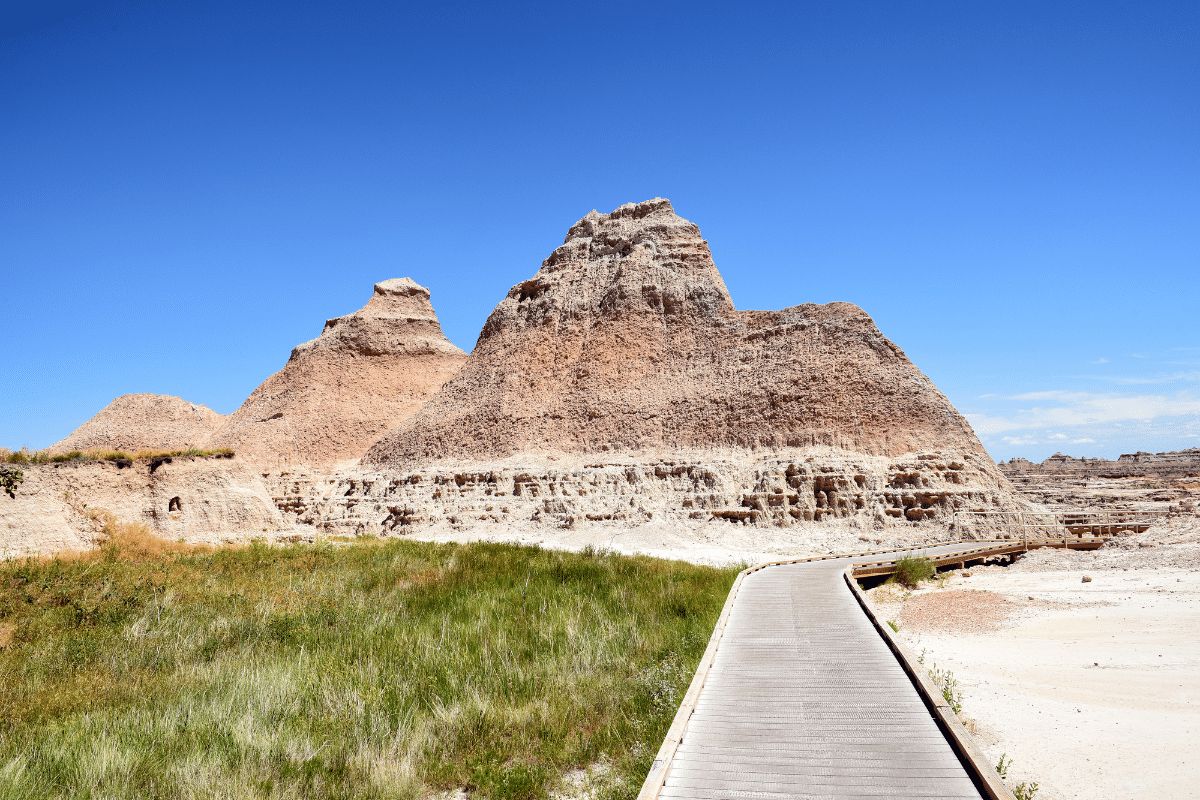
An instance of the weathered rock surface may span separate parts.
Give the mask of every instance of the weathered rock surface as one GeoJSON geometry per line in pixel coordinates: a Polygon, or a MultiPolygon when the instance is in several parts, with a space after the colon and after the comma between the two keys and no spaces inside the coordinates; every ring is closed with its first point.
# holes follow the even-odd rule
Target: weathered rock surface
{"type": "Polygon", "coordinates": [[[212,439],[212,445],[232,448],[239,456],[261,465],[277,467],[302,465],[321,469],[360,458],[377,438],[406,420],[457,371],[467,356],[444,337],[427,290],[406,277],[377,283],[368,305],[352,314],[327,321],[321,336],[294,349],[286,365],[257,388],[212,439]]]}
{"type": "Polygon", "coordinates": [[[1000,463],[1000,469],[1023,495],[1032,501],[1054,509],[1136,510],[1162,512],[1170,515],[1193,516],[1200,510],[1200,447],[1185,450],[1157,453],[1142,452],[1121,455],[1118,459],[1076,458],[1058,452],[1039,464],[1020,458],[1000,463]]]}
{"type": "Polygon", "coordinates": [[[370,449],[359,472],[277,490],[282,507],[307,523],[348,530],[397,530],[429,524],[539,523],[568,526],[604,521],[719,520],[760,525],[788,525],[853,518],[869,526],[947,519],[956,508],[1015,508],[1020,505],[965,420],[904,354],[881,334],[867,314],[851,304],[803,305],[774,312],[736,310],[697,226],[677,216],[667,200],[657,199],[580,219],[534,277],[515,286],[490,316],[468,363],[417,414],[370,449]]]}
{"type": "Polygon", "coordinates": [[[833,520],[869,528],[931,522],[947,524],[955,510],[994,510],[1012,507],[1010,493],[986,456],[922,452],[897,458],[850,453],[827,447],[773,453],[728,449],[678,453],[654,459],[619,456],[597,459],[522,457],[489,462],[446,462],[422,471],[347,471],[334,476],[299,472],[270,477],[272,490],[281,510],[300,523],[338,534],[403,533],[439,525],[486,530],[489,526],[569,528],[598,523],[636,525],[653,520],[690,524],[714,521],[745,525],[789,526],[833,520]]]}
{"type": "Polygon", "coordinates": [[[224,417],[211,409],[173,396],[153,394],[127,394],[118,397],[93,417],[65,438],[48,449],[54,452],[105,450],[136,452],[146,450],[183,450],[203,446],[223,422],[224,417]]]}
{"type": "Polygon", "coordinates": [[[887,456],[924,451],[985,454],[971,428],[933,384],[878,330],[868,315],[852,304],[802,305],[774,312],[736,311],[697,226],[675,214],[667,199],[624,205],[607,215],[592,212],[576,223],[534,277],[514,287],[489,317],[469,362],[417,414],[371,448],[364,461],[370,466],[402,468],[438,459],[493,459],[520,453],[654,452],[684,448],[729,447],[764,449],[825,445],[856,453],[887,456]]]}
{"type": "Polygon", "coordinates": [[[25,477],[12,498],[0,492],[0,558],[92,548],[101,527],[94,512],[109,511],[121,522],[144,522],[155,533],[167,539],[212,543],[247,540],[291,531],[293,524],[279,513],[260,475],[237,459],[177,458],[159,463],[140,461],[123,468],[111,462],[71,462],[20,466],[25,477]]]}

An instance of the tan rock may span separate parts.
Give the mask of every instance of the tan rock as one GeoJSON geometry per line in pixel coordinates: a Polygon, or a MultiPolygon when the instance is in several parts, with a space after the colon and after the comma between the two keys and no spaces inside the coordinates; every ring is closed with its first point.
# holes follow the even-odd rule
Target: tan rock
{"type": "Polygon", "coordinates": [[[514,287],[489,317],[470,360],[417,414],[370,449],[366,464],[399,468],[442,458],[490,459],[521,453],[651,452],[702,447],[772,448],[826,446],[883,457],[930,450],[985,454],[968,423],[902,352],[882,335],[865,312],[851,304],[803,305],[773,312],[736,311],[697,226],[675,214],[667,199],[624,205],[609,214],[589,213],[571,228],[563,244],[546,259],[534,277],[514,287]]]}
{"type": "Polygon", "coordinates": [[[324,468],[360,458],[377,438],[409,418],[461,365],[467,356],[444,337],[432,306],[428,290],[405,277],[377,283],[368,305],[352,314],[327,321],[321,336],[294,349],[286,365],[256,389],[211,441],[213,446],[230,447],[241,456],[263,466],[306,466],[324,468]]]}
{"type": "Polygon", "coordinates": [[[291,532],[292,525],[279,513],[259,474],[237,459],[175,458],[162,462],[138,461],[124,468],[112,462],[72,462],[19,466],[25,477],[12,498],[0,494],[0,558],[88,549],[96,544],[101,527],[95,512],[110,511],[120,522],[145,523],[153,533],[167,539],[209,543],[246,540],[291,532]]]}
{"type": "Polygon", "coordinates": [[[92,418],[49,449],[54,452],[105,450],[136,452],[146,450],[183,450],[203,446],[224,421],[222,415],[202,405],[191,403],[175,396],[152,394],[127,394],[116,398],[92,418]]]}

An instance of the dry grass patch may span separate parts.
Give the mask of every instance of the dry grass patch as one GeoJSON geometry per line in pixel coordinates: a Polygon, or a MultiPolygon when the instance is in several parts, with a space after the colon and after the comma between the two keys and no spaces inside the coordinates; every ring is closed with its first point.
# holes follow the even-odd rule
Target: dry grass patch
{"type": "Polygon", "coordinates": [[[0,565],[0,624],[12,628],[0,657],[0,798],[29,798],[420,798],[461,789],[478,798],[542,799],[566,788],[563,776],[598,763],[612,765],[591,790],[596,798],[634,797],[694,670],[735,572],[592,552],[573,554],[491,544],[438,545],[401,542],[199,550],[146,539],[144,530],[118,525],[100,551],[71,559],[27,560],[0,565]]]}

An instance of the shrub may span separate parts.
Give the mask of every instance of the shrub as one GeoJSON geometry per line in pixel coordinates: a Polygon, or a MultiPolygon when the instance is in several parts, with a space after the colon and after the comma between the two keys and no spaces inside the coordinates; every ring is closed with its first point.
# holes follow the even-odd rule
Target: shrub
{"type": "Polygon", "coordinates": [[[103,461],[115,462],[121,466],[127,466],[136,461],[163,461],[174,457],[227,459],[234,457],[234,451],[228,448],[206,449],[189,448],[191,449],[166,451],[144,450],[135,452],[98,450],[81,451],[75,450],[60,452],[22,450],[13,452],[5,451],[0,452],[0,461],[11,464],[41,464],[80,461],[86,462],[103,461]]]}
{"type": "Polygon", "coordinates": [[[932,578],[936,571],[936,566],[929,558],[921,556],[907,556],[897,560],[893,577],[895,581],[908,588],[915,588],[921,582],[932,578]]]}
{"type": "Polygon", "coordinates": [[[1023,782],[1014,787],[1014,794],[1017,800],[1033,800],[1040,789],[1038,782],[1031,782],[1027,783],[1023,782]]]}
{"type": "Polygon", "coordinates": [[[961,702],[962,694],[958,687],[957,680],[952,671],[939,669],[936,664],[928,672],[931,679],[941,691],[943,698],[956,715],[961,714],[962,708],[961,702]]]}
{"type": "Polygon", "coordinates": [[[0,490],[4,491],[11,498],[15,498],[17,487],[24,481],[24,475],[22,471],[14,467],[4,466],[0,466],[0,490]]]}

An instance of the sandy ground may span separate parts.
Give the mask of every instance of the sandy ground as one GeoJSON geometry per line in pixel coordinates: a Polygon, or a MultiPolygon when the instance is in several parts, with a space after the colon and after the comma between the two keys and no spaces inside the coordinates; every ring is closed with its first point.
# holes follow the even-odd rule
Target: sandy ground
{"type": "Polygon", "coordinates": [[[1005,753],[1013,760],[1008,782],[1038,781],[1040,800],[1079,798],[1178,798],[1198,796],[1200,764],[1195,743],[1200,731],[1200,549],[1195,534],[1174,535],[1175,544],[1166,544],[1160,531],[1157,544],[1151,534],[1096,553],[1035,552],[1008,568],[992,566],[951,573],[943,585],[906,594],[888,586],[871,592],[884,617],[898,621],[902,638],[932,666],[953,670],[962,691],[963,715],[993,764],[1005,753]]]}
{"type": "Polygon", "coordinates": [[[542,546],[546,548],[576,551],[590,547],[626,554],[638,554],[719,566],[760,563],[764,561],[917,546],[946,541],[950,533],[931,527],[918,532],[906,529],[876,531],[852,526],[808,525],[785,528],[760,527],[714,522],[687,525],[672,521],[660,523],[651,522],[634,527],[623,525],[588,525],[577,529],[555,530],[520,529],[494,525],[460,530],[436,527],[406,535],[407,539],[438,542],[465,542],[488,541],[542,546]]]}

